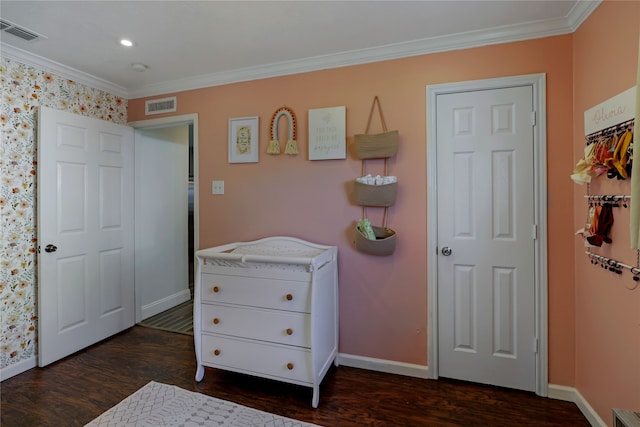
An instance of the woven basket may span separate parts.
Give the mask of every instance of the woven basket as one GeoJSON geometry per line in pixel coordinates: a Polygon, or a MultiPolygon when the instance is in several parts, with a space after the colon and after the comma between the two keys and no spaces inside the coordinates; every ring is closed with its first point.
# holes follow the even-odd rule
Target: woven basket
{"type": "Polygon", "coordinates": [[[372,255],[383,256],[390,255],[395,251],[396,245],[396,233],[395,231],[385,227],[372,226],[372,228],[376,237],[376,240],[370,240],[356,228],[355,235],[355,246],[358,251],[372,255]]]}
{"type": "Polygon", "coordinates": [[[397,154],[399,142],[399,134],[397,130],[374,134],[358,134],[354,135],[354,143],[356,154],[359,159],[372,159],[393,157],[397,154]]]}
{"type": "Polygon", "coordinates": [[[398,186],[397,182],[380,185],[370,185],[355,181],[354,191],[355,195],[356,203],[361,206],[384,207],[394,206],[396,199],[398,186]]]}
{"type": "Polygon", "coordinates": [[[354,135],[354,143],[356,154],[359,159],[372,159],[394,157],[398,152],[399,134],[397,130],[387,132],[387,128],[382,111],[379,99],[375,95],[371,108],[364,134],[358,134],[354,135]],[[369,134],[369,130],[374,110],[377,104],[379,115],[382,126],[383,132],[376,134],[369,134]]]}

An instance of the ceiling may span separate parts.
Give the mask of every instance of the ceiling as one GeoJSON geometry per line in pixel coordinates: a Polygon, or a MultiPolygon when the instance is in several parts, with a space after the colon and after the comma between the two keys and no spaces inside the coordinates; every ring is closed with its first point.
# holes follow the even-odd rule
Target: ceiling
{"type": "Polygon", "coordinates": [[[45,69],[129,99],[222,84],[471,47],[569,33],[573,32],[599,4],[600,0],[530,0],[365,1],[241,1],[54,1],[1,0],[0,19],[40,36],[29,42],[5,31],[0,31],[0,39],[3,56],[45,69]],[[121,38],[131,39],[135,44],[127,49],[118,43],[121,38]],[[133,70],[132,64],[145,64],[148,68],[142,72],[133,70]]]}

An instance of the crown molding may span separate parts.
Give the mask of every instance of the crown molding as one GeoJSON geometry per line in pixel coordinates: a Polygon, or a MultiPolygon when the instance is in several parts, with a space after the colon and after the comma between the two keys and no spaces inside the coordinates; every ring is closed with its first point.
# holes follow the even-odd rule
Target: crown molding
{"type": "Polygon", "coordinates": [[[122,98],[129,99],[129,91],[124,87],[110,82],[65,65],[15,47],[0,41],[0,48],[1,56],[10,60],[14,60],[41,70],[53,73],[59,76],[96,89],[101,90],[122,98]]]}
{"type": "MultiPolygon", "coordinates": [[[[246,81],[262,79],[362,64],[391,60],[436,53],[525,40],[572,33],[573,29],[568,18],[557,19],[505,26],[486,30],[473,31],[445,36],[399,43],[376,47],[307,58],[217,73],[208,74],[189,78],[139,86],[130,91],[132,98],[152,96],[246,81]]],[[[582,23],[589,14],[583,13],[582,23]]]]}
{"type": "Polygon", "coordinates": [[[602,0],[579,0],[574,6],[567,16],[567,20],[572,32],[575,32],[580,26],[590,15],[602,2],[602,0]]]}
{"type": "Polygon", "coordinates": [[[203,75],[128,88],[123,87],[64,65],[2,43],[2,56],[44,69],[86,85],[129,99],[161,95],[190,90],[315,71],[384,61],[429,54],[525,40],[573,33],[600,4],[602,0],[580,0],[574,6],[567,16],[563,18],[497,27],[487,30],[473,31],[370,48],[313,57],[203,75]]]}

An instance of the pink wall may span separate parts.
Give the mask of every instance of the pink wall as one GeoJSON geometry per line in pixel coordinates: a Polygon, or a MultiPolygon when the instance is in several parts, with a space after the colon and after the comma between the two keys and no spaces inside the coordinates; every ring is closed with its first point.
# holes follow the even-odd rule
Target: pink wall
{"type": "MultiPolygon", "coordinates": [[[[576,387],[604,420],[611,422],[611,408],[616,407],[640,410],[640,288],[635,288],[628,271],[621,277],[590,264],[580,239],[574,239],[576,278],[576,387]]],[[[574,34],[574,163],[583,156],[584,140],[584,111],[636,85],[638,41],[640,30],[640,2],[605,1],[574,34]]],[[[593,251],[631,265],[636,265],[636,251],[629,249],[629,209],[615,209],[612,232],[612,244],[593,251]]],[[[629,181],[618,181],[600,177],[590,184],[590,194],[631,194],[629,181]]],[[[574,200],[574,230],[584,226],[587,210],[584,198],[587,189],[576,185],[574,200]]]]}
{"type": "MultiPolygon", "coordinates": [[[[572,200],[573,186],[568,176],[574,162],[570,154],[572,137],[572,37],[567,35],[534,40],[409,58],[215,87],[178,93],[178,114],[199,113],[200,175],[200,247],[206,247],[241,240],[250,240],[272,235],[288,235],[339,246],[340,314],[340,352],[350,354],[423,365],[427,364],[426,131],[426,86],[431,84],[537,73],[547,73],[549,250],[549,353],[550,383],[574,385],[574,259],[568,255],[574,251],[573,218],[567,214],[567,204],[572,200]],[[355,251],[352,244],[354,223],[361,215],[361,210],[351,202],[353,179],[360,174],[361,163],[353,157],[350,147],[354,134],[364,130],[373,95],[380,96],[388,127],[399,130],[401,137],[399,153],[390,163],[389,173],[399,177],[399,191],[396,205],[389,209],[389,226],[398,232],[397,251],[390,257],[372,257],[355,251]],[[307,110],[340,105],[347,106],[348,160],[306,161],[307,110]],[[258,164],[227,164],[227,130],[229,117],[260,116],[260,160],[258,164]],[[293,109],[298,117],[300,154],[296,157],[266,155],[269,121],[274,111],[284,105],[293,109]],[[213,179],[225,180],[226,195],[212,196],[209,188],[213,179]]],[[[129,120],[144,120],[144,98],[129,102],[129,120]]],[[[372,212],[373,221],[377,222],[376,212],[372,212]]]]}

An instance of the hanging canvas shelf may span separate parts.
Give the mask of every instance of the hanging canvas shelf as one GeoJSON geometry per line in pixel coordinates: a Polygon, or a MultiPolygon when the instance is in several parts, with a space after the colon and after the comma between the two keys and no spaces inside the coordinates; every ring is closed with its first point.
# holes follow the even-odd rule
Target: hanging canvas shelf
{"type": "Polygon", "coordinates": [[[395,231],[387,227],[388,208],[395,204],[398,186],[397,177],[387,177],[388,163],[388,158],[397,155],[399,138],[398,131],[388,131],[381,108],[379,98],[375,96],[372,104],[364,134],[357,134],[353,137],[357,157],[362,160],[362,177],[356,180],[354,184],[354,191],[356,203],[362,207],[362,217],[355,228],[355,246],[358,251],[372,255],[384,256],[393,254],[396,247],[396,239],[397,235],[395,231]],[[366,175],[366,163],[368,159],[384,159],[384,177],[377,176],[374,182],[368,182],[369,175],[366,175]],[[366,207],[375,207],[384,208],[383,218],[381,226],[374,226],[370,224],[367,215],[366,207]],[[376,105],[378,109],[383,132],[376,134],[368,134],[376,105]]]}

